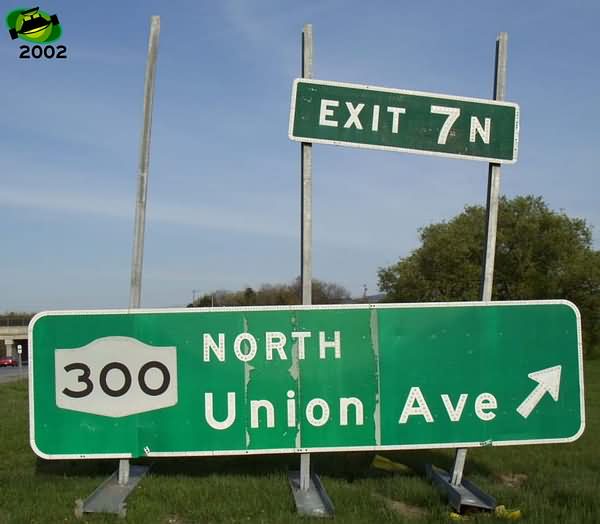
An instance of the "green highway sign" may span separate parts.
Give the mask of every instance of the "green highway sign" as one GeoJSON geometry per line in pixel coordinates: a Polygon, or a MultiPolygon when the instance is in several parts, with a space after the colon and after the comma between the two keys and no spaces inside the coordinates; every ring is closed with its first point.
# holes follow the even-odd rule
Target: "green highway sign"
{"type": "Polygon", "coordinates": [[[480,160],[497,163],[513,163],[517,161],[519,122],[519,106],[513,103],[393,89],[302,78],[295,80],[293,85],[289,129],[289,138],[296,141],[408,152],[480,160]]]}
{"type": "Polygon", "coordinates": [[[207,455],[357,450],[381,450],[571,442],[584,432],[584,412],[580,312],[566,300],[533,302],[452,303],[159,310],[49,312],[38,314],[30,323],[30,439],[33,450],[42,458],[75,458],[207,455]]]}

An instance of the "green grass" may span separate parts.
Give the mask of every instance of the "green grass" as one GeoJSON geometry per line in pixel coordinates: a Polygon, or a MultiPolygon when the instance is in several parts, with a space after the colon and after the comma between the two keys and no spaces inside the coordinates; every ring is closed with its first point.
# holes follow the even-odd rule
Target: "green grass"
{"type": "MultiPolygon", "coordinates": [[[[150,473],[128,499],[126,522],[172,524],[254,522],[277,523],[310,522],[314,519],[300,518],[295,512],[293,498],[287,483],[287,468],[297,466],[298,458],[291,456],[254,456],[155,461],[150,473]]],[[[519,508],[523,515],[521,522],[531,523],[592,524],[600,521],[600,360],[586,361],[586,407],[587,427],[583,436],[573,444],[478,449],[469,451],[466,476],[508,508],[519,508]]],[[[0,523],[119,522],[115,515],[87,514],[80,522],[73,516],[74,500],[88,496],[116,467],[116,461],[43,461],[36,458],[28,445],[28,412],[26,383],[22,381],[0,385],[0,523]]],[[[314,464],[336,508],[336,521],[361,523],[388,522],[449,523],[449,509],[444,499],[419,473],[426,461],[449,469],[452,459],[452,451],[437,451],[385,453],[386,457],[413,467],[395,475],[369,469],[371,453],[313,455],[314,464]]],[[[471,515],[471,522],[507,522],[488,514],[471,515]]]]}

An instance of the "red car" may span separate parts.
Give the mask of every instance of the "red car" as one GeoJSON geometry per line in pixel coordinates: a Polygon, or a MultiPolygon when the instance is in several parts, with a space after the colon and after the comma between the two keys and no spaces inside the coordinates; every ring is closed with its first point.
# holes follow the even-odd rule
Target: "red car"
{"type": "Polygon", "coordinates": [[[7,356],[3,357],[0,357],[0,367],[6,367],[10,366],[14,367],[18,366],[18,362],[17,359],[11,356],[7,356]]]}

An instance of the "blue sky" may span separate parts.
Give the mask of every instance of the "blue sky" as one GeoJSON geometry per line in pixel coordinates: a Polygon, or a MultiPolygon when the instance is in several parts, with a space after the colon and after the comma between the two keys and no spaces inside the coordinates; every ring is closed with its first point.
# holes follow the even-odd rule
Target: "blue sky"
{"type": "MultiPolygon", "coordinates": [[[[299,274],[300,213],[299,198],[299,145],[287,138],[291,85],[300,68],[300,36],[304,23],[314,24],[315,78],[482,98],[492,97],[494,42],[500,30],[509,34],[507,99],[521,105],[520,161],[502,169],[502,194],[540,194],[552,208],[589,221],[597,247],[600,222],[598,156],[600,110],[597,30],[600,2],[363,1],[224,1],[206,2],[100,2],[48,2],[39,5],[46,11],[59,14],[68,60],[18,60],[18,42],[0,38],[0,59],[3,70],[3,116],[0,126],[1,311],[121,307],[128,305],[137,167],[142,119],[142,97],[150,15],[162,16],[151,151],[142,297],[143,307],[181,306],[191,301],[193,289],[202,292],[290,281],[299,274]]],[[[314,276],[346,286],[355,295],[377,291],[377,268],[391,264],[418,246],[418,228],[457,215],[466,204],[485,204],[487,163],[320,145],[314,146],[314,276]]],[[[26,6],[3,1],[4,11],[26,6]]]]}

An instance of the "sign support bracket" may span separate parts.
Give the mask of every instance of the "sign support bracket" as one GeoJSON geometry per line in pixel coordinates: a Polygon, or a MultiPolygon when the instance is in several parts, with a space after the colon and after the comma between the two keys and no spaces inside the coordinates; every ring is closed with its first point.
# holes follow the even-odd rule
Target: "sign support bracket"
{"type": "Polygon", "coordinates": [[[77,518],[82,518],[85,513],[112,513],[117,515],[122,518],[126,517],[126,504],[125,500],[150,469],[148,466],[138,465],[130,465],[128,460],[121,460],[127,464],[127,470],[128,476],[126,482],[122,482],[120,476],[122,472],[121,468],[102,483],[85,501],[78,499],[75,503],[75,508],[74,513],[77,518]]]}
{"type": "MultiPolygon", "coordinates": [[[[493,511],[497,503],[494,498],[484,493],[478,488],[463,478],[464,468],[467,456],[467,448],[461,448],[456,450],[453,468],[450,476],[444,471],[429,465],[427,467],[428,477],[441,489],[447,493],[450,504],[459,512],[464,505],[493,511]]],[[[500,164],[489,163],[486,210],[486,240],[481,287],[481,300],[489,303],[492,299],[493,277],[494,270],[496,243],[498,213],[500,194],[500,164]]],[[[494,92],[494,99],[500,101],[505,100],[506,86],[507,56],[507,44],[508,36],[506,32],[501,32],[498,36],[496,43],[494,92]]]]}
{"type": "MultiPolygon", "coordinates": [[[[301,147],[301,268],[301,283],[302,305],[312,305],[312,144],[302,142],[301,147]]],[[[288,478],[294,497],[298,513],[308,516],[319,517],[329,517],[334,515],[334,508],[318,476],[311,472],[311,457],[309,453],[301,453],[300,458],[300,471],[289,471],[288,478]]],[[[302,78],[313,78],[313,39],[312,24],[305,24],[302,34],[302,78]]]]}
{"type": "MultiPolygon", "coordinates": [[[[136,309],[140,307],[145,225],[151,134],[152,116],[157,57],[160,29],[160,16],[152,16],[151,21],[145,77],[143,109],[143,126],[140,150],[138,185],[136,205],[130,289],[130,298],[129,309],[136,309]]],[[[126,506],[124,501],[149,470],[149,466],[131,465],[129,459],[120,459],[117,471],[101,485],[85,501],[77,500],[74,514],[78,517],[82,517],[83,513],[92,512],[116,513],[122,517],[126,516],[126,506]]]]}

